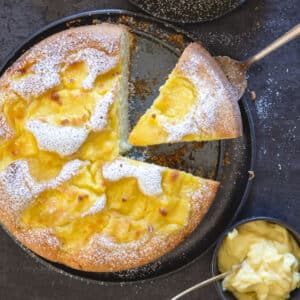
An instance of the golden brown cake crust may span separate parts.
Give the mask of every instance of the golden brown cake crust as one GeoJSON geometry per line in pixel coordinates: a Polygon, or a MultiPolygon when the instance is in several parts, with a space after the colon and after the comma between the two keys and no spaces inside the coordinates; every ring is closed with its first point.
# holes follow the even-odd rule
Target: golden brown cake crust
{"type": "Polygon", "coordinates": [[[233,138],[241,136],[243,131],[241,117],[238,102],[238,95],[231,85],[222,69],[215,59],[199,42],[195,42],[188,45],[188,46],[184,51],[178,63],[175,68],[175,72],[181,73],[188,78],[195,77],[194,81],[197,81],[197,77],[201,77],[204,75],[209,93],[213,93],[219,90],[222,108],[218,108],[218,112],[223,113],[214,118],[214,129],[216,133],[224,138],[233,138]]]}

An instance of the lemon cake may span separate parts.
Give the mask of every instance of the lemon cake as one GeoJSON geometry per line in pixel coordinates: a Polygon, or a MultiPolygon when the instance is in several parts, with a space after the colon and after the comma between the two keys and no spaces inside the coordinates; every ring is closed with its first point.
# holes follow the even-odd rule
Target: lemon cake
{"type": "Polygon", "coordinates": [[[128,126],[127,106],[129,65],[133,36],[123,25],[102,24],[74,28],[56,34],[42,41],[22,55],[0,78],[0,221],[20,242],[36,253],[49,260],[61,263],[80,270],[104,272],[125,270],[146,264],[170,251],[179,243],[199,224],[215,197],[219,183],[193,176],[183,172],[132,160],[121,156],[130,146],[127,142],[128,126]]]}
{"type": "Polygon", "coordinates": [[[123,25],[104,24],[73,28],[56,34],[42,41],[22,55],[4,74],[0,80],[0,221],[22,244],[45,258],[81,270],[102,272],[122,270],[137,267],[152,261],[170,251],[199,224],[215,197],[219,183],[193,176],[183,172],[128,159],[119,155],[129,149],[127,108],[129,67],[133,36],[123,25]]]}
{"type": "Polygon", "coordinates": [[[129,141],[132,145],[141,146],[188,141],[206,141],[233,138],[238,137],[242,135],[242,125],[239,106],[237,102],[238,98],[220,67],[213,57],[198,43],[191,43],[184,51],[177,64],[164,85],[160,89],[159,95],[152,105],[140,119],[130,134],[129,141]]]}

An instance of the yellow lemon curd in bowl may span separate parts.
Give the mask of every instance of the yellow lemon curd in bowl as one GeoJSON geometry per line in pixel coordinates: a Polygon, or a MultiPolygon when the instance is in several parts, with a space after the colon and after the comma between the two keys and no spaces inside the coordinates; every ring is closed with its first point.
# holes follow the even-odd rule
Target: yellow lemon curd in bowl
{"type": "Polygon", "coordinates": [[[231,269],[233,266],[241,264],[240,268],[229,275],[227,275],[222,284],[224,290],[227,290],[233,293],[237,299],[244,300],[279,300],[288,299],[290,292],[300,286],[300,275],[299,270],[300,250],[299,246],[287,229],[277,224],[265,221],[259,220],[249,222],[241,225],[228,234],[221,246],[218,255],[218,267],[221,272],[225,272],[231,269]]]}

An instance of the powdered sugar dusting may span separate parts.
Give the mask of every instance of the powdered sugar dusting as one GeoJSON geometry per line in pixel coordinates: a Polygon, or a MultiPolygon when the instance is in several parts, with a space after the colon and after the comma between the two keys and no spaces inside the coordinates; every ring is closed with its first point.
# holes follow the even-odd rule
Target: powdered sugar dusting
{"type": "Polygon", "coordinates": [[[124,243],[120,244],[116,243],[108,237],[97,234],[95,234],[91,239],[90,243],[88,248],[92,249],[91,251],[87,251],[87,253],[92,254],[93,259],[98,262],[111,265],[114,260],[119,260],[136,261],[140,258],[138,256],[139,248],[140,246],[140,250],[147,239],[145,236],[141,240],[128,243],[124,243]]]}
{"type": "Polygon", "coordinates": [[[138,266],[139,262],[144,260],[146,256],[153,255],[153,249],[159,250],[167,247],[167,242],[165,236],[151,235],[145,235],[139,240],[127,243],[116,243],[110,238],[106,236],[98,234],[94,234],[91,239],[86,249],[82,250],[79,256],[80,256],[86,259],[91,260],[91,259],[99,264],[107,264],[111,266],[118,267],[121,262],[129,262],[129,264],[134,261],[138,266]]]}
{"type": "Polygon", "coordinates": [[[82,213],[82,217],[89,215],[95,214],[100,212],[105,208],[106,202],[106,195],[101,195],[101,196],[96,199],[96,200],[88,210],[82,213]]]}
{"type": "MultiPolygon", "coordinates": [[[[100,96],[92,113],[89,121],[84,124],[80,127],[68,126],[58,126],[37,120],[30,120],[26,123],[26,127],[35,137],[41,150],[56,152],[62,156],[67,156],[76,152],[85,141],[90,131],[100,131],[107,125],[109,109],[115,98],[115,89],[119,86],[115,84],[112,89],[103,96],[100,96]]],[[[1,114],[0,116],[0,123],[1,121],[1,114]]]]}
{"type": "Polygon", "coordinates": [[[193,192],[192,192],[190,196],[193,201],[199,200],[198,201],[200,200],[198,199],[203,199],[203,193],[202,188],[199,188],[197,191],[193,192]]]}
{"type": "Polygon", "coordinates": [[[88,135],[88,130],[84,127],[78,127],[68,126],[60,127],[46,123],[42,122],[39,120],[29,120],[26,125],[26,127],[35,137],[41,150],[51,151],[56,152],[62,156],[66,156],[75,153],[84,142],[88,135]]]}
{"type": "Polygon", "coordinates": [[[11,84],[12,90],[20,94],[22,98],[28,100],[32,97],[36,97],[41,94],[47,90],[59,85],[60,83],[59,69],[59,65],[62,59],[59,55],[55,55],[51,57],[47,57],[41,60],[37,63],[32,66],[32,73],[18,80],[13,80],[11,84]]]}
{"type": "Polygon", "coordinates": [[[42,190],[50,189],[54,189],[56,188],[63,183],[69,180],[77,174],[80,168],[87,164],[87,163],[77,159],[68,162],[64,165],[61,171],[57,177],[51,180],[40,185],[42,188],[42,190]]]}
{"type": "Polygon", "coordinates": [[[68,63],[66,67],[70,64],[84,61],[87,65],[89,73],[87,77],[83,81],[81,86],[85,89],[91,89],[98,75],[100,75],[112,69],[117,65],[118,61],[118,57],[114,56],[110,56],[105,53],[94,48],[86,48],[79,51],[75,54],[68,58],[68,63]]]}
{"type": "MultiPolygon", "coordinates": [[[[168,120],[165,116],[159,115],[159,120],[168,134],[168,142],[173,142],[180,141],[184,136],[192,134],[213,133],[217,125],[224,127],[225,131],[231,131],[228,127],[233,125],[221,120],[231,120],[233,117],[226,118],[225,115],[231,112],[224,110],[228,105],[225,103],[235,94],[232,90],[232,95],[226,90],[231,88],[230,87],[228,82],[228,86],[224,87],[224,83],[219,80],[219,76],[209,64],[204,56],[199,53],[193,53],[192,50],[189,54],[189,58],[181,61],[177,64],[175,71],[183,72],[186,77],[195,85],[197,91],[198,91],[196,103],[190,110],[181,122],[175,124],[168,122],[168,120]],[[219,116],[222,111],[223,117],[219,116]],[[203,75],[200,70],[203,69],[203,75]]],[[[239,99],[234,99],[232,100],[236,101],[239,99]]],[[[228,110],[232,108],[233,107],[229,107],[228,110]]],[[[238,107],[236,109],[238,113],[238,107]]]]}
{"type": "Polygon", "coordinates": [[[24,160],[19,160],[9,165],[5,170],[0,173],[0,180],[2,189],[6,189],[1,194],[6,192],[9,196],[12,201],[12,208],[15,212],[25,206],[25,204],[34,197],[34,187],[36,184],[34,180],[30,175],[28,163],[24,160]]]}
{"type": "Polygon", "coordinates": [[[165,169],[163,167],[147,164],[134,165],[128,160],[124,158],[120,158],[104,165],[102,170],[104,178],[111,181],[116,181],[122,178],[127,177],[133,177],[137,179],[140,190],[146,195],[152,196],[161,194],[163,192],[161,184],[162,178],[161,172],[165,169]]]}
{"type": "Polygon", "coordinates": [[[24,232],[21,232],[17,234],[19,239],[24,240],[26,240],[26,243],[37,245],[41,247],[45,246],[43,245],[48,245],[52,248],[57,248],[60,246],[60,242],[50,229],[38,228],[31,228],[33,229],[28,229],[24,232]]]}
{"type": "MultiPolygon", "coordinates": [[[[0,172],[0,181],[1,191],[2,195],[7,194],[11,203],[7,203],[6,205],[11,205],[11,207],[14,211],[18,211],[22,209],[29,204],[30,201],[41,193],[45,190],[50,189],[55,189],[64,182],[72,178],[85,163],[79,160],[74,160],[69,162],[65,164],[60,173],[57,177],[46,182],[38,183],[30,174],[28,162],[24,160],[18,160],[9,165],[4,171],[0,172]]],[[[4,196],[0,198],[3,201],[7,201],[4,196]]]]}
{"type": "Polygon", "coordinates": [[[0,113],[0,138],[7,139],[8,139],[13,136],[13,132],[12,128],[9,127],[8,123],[4,114],[2,113],[0,113]]]}
{"type": "Polygon", "coordinates": [[[205,206],[204,199],[210,199],[214,196],[212,193],[211,184],[207,181],[202,180],[200,184],[199,182],[199,188],[191,193],[190,196],[193,202],[192,202],[194,206],[198,209],[202,209],[201,208],[204,204],[205,206]]]}
{"type": "Polygon", "coordinates": [[[117,65],[119,58],[118,50],[120,46],[120,41],[121,33],[119,28],[112,33],[113,27],[106,25],[94,25],[93,29],[89,31],[82,29],[74,34],[73,30],[69,30],[55,35],[48,40],[48,43],[42,42],[27,52],[25,60],[17,61],[15,64],[16,69],[20,69],[24,68],[28,69],[26,76],[11,78],[10,89],[18,94],[23,98],[29,101],[34,97],[38,96],[50,89],[61,84],[60,73],[64,62],[68,62],[84,61],[87,65],[89,70],[89,74],[83,83],[83,87],[88,89],[92,88],[94,81],[98,75],[107,72],[117,65]],[[86,48],[86,45],[92,45],[94,48],[86,48]],[[28,63],[31,64],[28,68],[28,63]]]}
{"type": "Polygon", "coordinates": [[[116,86],[116,84],[113,88],[97,101],[95,109],[92,114],[89,121],[88,125],[92,130],[96,131],[100,131],[107,125],[109,108],[114,101],[115,99],[115,95],[114,90],[116,86]]]}

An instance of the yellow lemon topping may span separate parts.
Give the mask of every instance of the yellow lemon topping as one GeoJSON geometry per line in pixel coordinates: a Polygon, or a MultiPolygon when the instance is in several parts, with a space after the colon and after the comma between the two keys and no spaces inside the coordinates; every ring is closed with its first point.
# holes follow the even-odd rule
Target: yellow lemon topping
{"type": "Polygon", "coordinates": [[[145,146],[149,144],[158,144],[165,143],[168,136],[167,132],[163,126],[161,120],[161,116],[164,116],[164,120],[170,123],[177,123],[183,120],[184,118],[195,104],[196,100],[196,95],[197,93],[195,87],[191,81],[172,72],[165,84],[160,89],[160,94],[151,107],[141,118],[136,126],[131,133],[129,139],[131,144],[145,146]]]}
{"type": "MultiPolygon", "coordinates": [[[[76,159],[90,162],[78,171],[76,176],[53,189],[44,189],[22,213],[21,220],[23,224],[32,228],[52,228],[65,247],[80,248],[86,244],[94,233],[99,233],[112,239],[117,243],[131,242],[149,234],[169,234],[180,229],[186,225],[190,211],[190,200],[193,193],[200,189],[199,179],[185,173],[123,159],[123,164],[134,165],[136,169],[130,174],[115,180],[106,179],[102,173],[106,161],[112,161],[119,153],[119,124],[118,115],[120,107],[118,101],[112,101],[114,96],[108,97],[120,79],[121,68],[119,64],[112,70],[96,78],[92,89],[85,89],[81,86],[88,75],[87,65],[83,62],[76,62],[62,69],[60,73],[61,81],[60,85],[30,100],[16,96],[16,99],[5,101],[3,108],[4,114],[10,126],[14,132],[14,136],[1,145],[1,171],[11,163],[20,159],[25,159],[29,166],[30,175],[38,182],[44,182],[58,175],[66,162],[76,159]],[[138,174],[143,169],[147,174],[155,169],[159,174],[159,178],[154,179],[159,187],[158,193],[145,193],[139,185],[138,174]],[[98,105],[102,114],[93,116],[98,105]]],[[[171,90],[163,92],[166,98],[172,99],[182,90],[182,97],[189,97],[193,102],[193,94],[188,91],[191,85],[186,79],[174,78],[169,83],[171,90]]],[[[185,108],[179,103],[173,110],[176,115],[185,108]]],[[[164,110],[164,106],[157,105],[157,109],[164,110]]]]}

